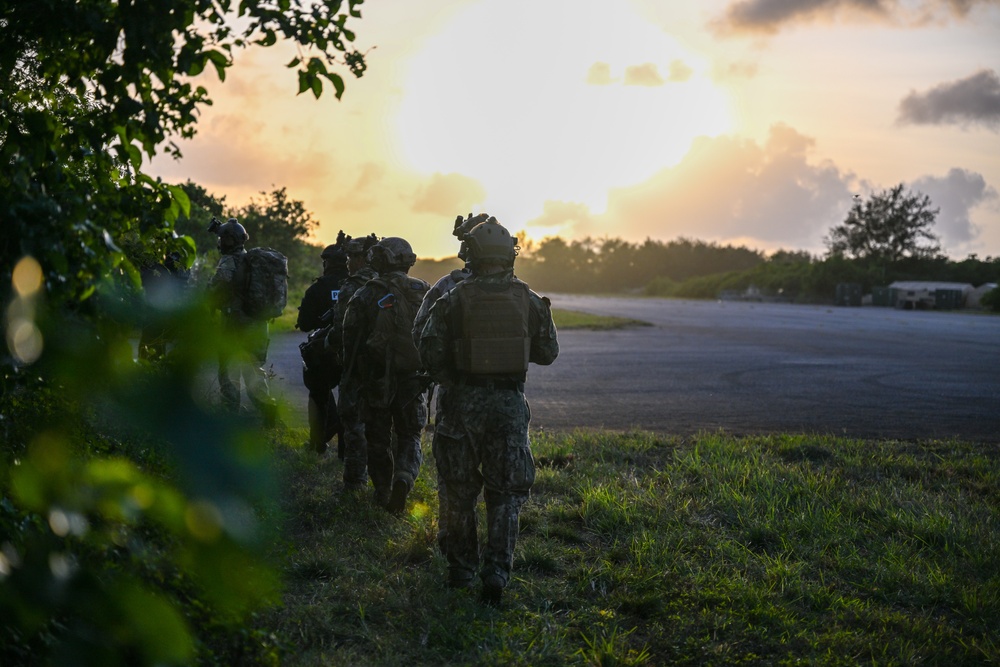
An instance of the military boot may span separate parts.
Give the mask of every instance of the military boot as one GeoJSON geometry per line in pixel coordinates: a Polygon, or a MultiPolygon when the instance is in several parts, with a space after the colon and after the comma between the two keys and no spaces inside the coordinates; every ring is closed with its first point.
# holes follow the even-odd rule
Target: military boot
{"type": "Polygon", "coordinates": [[[407,498],[412,486],[412,480],[407,476],[400,475],[395,479],[393,483],[389,500],[386,507],[389,512],[395,514],[401,514],[404,512],[407,498]]]}

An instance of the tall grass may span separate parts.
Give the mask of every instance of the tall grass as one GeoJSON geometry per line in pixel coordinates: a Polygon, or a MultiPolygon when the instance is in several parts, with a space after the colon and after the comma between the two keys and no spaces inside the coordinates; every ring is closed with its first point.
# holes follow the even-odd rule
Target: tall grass
{"type": "MultiPolygon", "coordinates": [[[[288,580],[284,606],[259,615],[259,627],[280,639],[286,665],[629,665],[694,664],[943,665],[986,664],[1000,660],[996,628],[1000,622],[1000,466],[996,450],[971,443],[872,441],[800,436],[737,438],[709,433],[683,441],[642,433],[581,432],[570,434],[532,434],[539,472],[531,501],[523,509],[514,577],[499,610],[481,604],[475,592],[447,590],[445,562],[435,548],[437,507],[433,459],[428,455],[407,517],[395,518],[375,507],[367,494],[341,494],[341,464],[285,445],[278,447],[287,484],[285,541],[277,554],[288,580]]],[[[302,434],[290,432],[288,442],[301,442],[302,434]]]]}

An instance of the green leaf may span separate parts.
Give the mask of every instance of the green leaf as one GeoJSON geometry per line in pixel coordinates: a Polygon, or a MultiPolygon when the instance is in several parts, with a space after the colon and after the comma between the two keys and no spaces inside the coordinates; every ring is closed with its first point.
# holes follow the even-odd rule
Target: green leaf
{"type": "Polygon", "coordinates": [[[121,254],[122,250],[115,244],[110,234],[107,230],[102,228],[101,232],[102,234],[102,238],[107,249],[113,252],[121,254]]]}
{"type": "Polygon", "coordinates": [[[277,39],[275,31],[271,29],[267,29],[263,38],[257,41],[257,44],[264,47],[269,47],[274,45],[277,41],[277,39]]]}
{"type": "Polygon", "coordinates": [[[335,73],[330,72],[326,74],[326,76],[334,86],[336,92],[335,94],[337,99],[340,99],[345,90],[345,85],[342,77],[335,73]]]}
{"type": "Polygon", "coordinates": [[[225,71],[231,64],[231,62],[227,55],[220,51],[216,50],[210,50],[205,52],[205,56],[211,61],[215,68],[221,82],[225,80],[225,71]]]}
{"type": "Polygon", "coordinates": [[[114,592],[115,598],[120,606],[123,619],[127,625],[128,639],[140,648],[149,664],[188,664],[194,656],[194,644],[189,630],[181,614],[162,598],[132,583],[114,592]]]}
{"type": "Polygon", "coordinates": [[[207,59],[203,53],[201,57],[195,57],[188,68],[187,74],[190,76],[197,76],[203,71],[207,62],[207,59]]]}
{"type": "Polygon", "coordinates": [[[179,204],[181,213],[186,217],[190,217],[191,205],[189,196],[181,186],[167,184],[167,188],[171,194],[172,198],[179,204]]]}

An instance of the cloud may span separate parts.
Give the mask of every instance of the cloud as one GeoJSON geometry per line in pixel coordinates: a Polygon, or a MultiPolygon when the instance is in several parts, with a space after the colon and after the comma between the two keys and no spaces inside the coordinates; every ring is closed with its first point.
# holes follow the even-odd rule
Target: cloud
{"type": "Polygon", "coordinates": [[[412,204],[412,211],[418,213],[430,213],[448,216],[454,216],[457,212],[466,211],[483,202],[486,196],[485,188],[475,179],[456,173],[444,174],[434,173],[427,182],[418,188],[412,204]]]}
{"type": "Polygon", "coordinates": [[[925,176],[912,183],[911,188],[928,196],[931,200],[932,206],[940,209],[936,222],[932,231],[940,236],[944,249],[962,248],[979,236],[980,230],[970,219],[970,210],[984,204],[997,203],[1000,198],[995,188],[988,185],[982,175],[959,168],[952,168],[945,177],[925,176]]]}
{"type": "Polygon", "coordinates": [[[777,33],[784,25],[832,18],[839,12],[846,10],[863,12],[883,16],[886,10],[883,6],[885,0],[744,0],[729,5],[723,16],[711,25],[717,32],[728,33],[751,32],[770,34],[777,33]]]}
{"type": "Polygon", "coordinates": [[[322,146],[316,146],[311,149],[276,151],[269,145],[257,140],[265,131],[265,123],[243,116],[225,115],[215,119],[198,133],[198,141],[179,143],[184,155],[184,161],[175,161],[163,155],[154,159],[154,172],[168,182],[191,180],[211,191],[223,191],[231,194],[237,203],[258,192],[287,184],[294,184],[295,189],[318,189],[331,180],[334,168],[332,159],[322,146]]]}
{"type": "MultiPolygon", "coordinates": [[[[695,71],[682,60],[676,59],[669,63],[666,79],[660,73],[656,63],[626,66],[624,76],[624,85],[654,87],[663,86],[667,81],[678,83],[688,81],[695,71]]],[[[612,77],[610,64],[603,62],[595,62],[588,70],[586,81],[589,85],[610,85],[619,81],[612,77]]]]}
{"type": "MultiPolygon", "coordinates": [[[[665,241],[683,237],[719,243],[732,243],[766,251],[792,249],[824,254],[823,240],[831,228],[843,222],[851,206],[853,193],[875,191],[877,187],[829,161],[813,159],[815,140],[784,124],[776,124],[762,143],[730,135],[699,138],[683,161],[636,186],[610,191],[606,212],[594,215],[584,204],[548,201],[541,216],[527,223],[528,228],[567,238],[611,236],[638,243],[649,237],[665,241]]],[[[940,209],[933,231],[940,236],[944,249],[961,254],[972,250],[982,231],[973,221],[972,213],[978,206],[1000,207],[1000,194],[977,173],[953,167],[945,176],[927,175],[916,180],[908,187],[929,196],[933,206],[940,209]]]]}
{"type": "Polygon", "coordinates": [[[343,195],[333,201],[335,210],[342,210],[365,211],[373,209],[378,205],[380,198],[380,185],[384,182],[386,171],[384,166],[373,163],[364,163],[361,167],[353,186],[343,195]]]}
{"type": "Polygon", "coordinates": [[[886,22],[911,27],[921,26],[934,21],[963,20],[978,6],[996,5],[998,0],[924,0],[914,3],[904,3],[899,0],[742,0],[730,3],[722,15],[710,24],[714,32],[721,34],[754,33],[774,34],[788,26],[823,21],[833,21],[845,16],[864,21],[886,22]]]}
{"type": "Polygon", "coordinates": [[[717,81],[731,81],[754,78],[758,72],[758,67],[757,63],[742,61],[737,61],[724,64],[716,64],[713,68],[713,79],[717,81]]]}
{"type": "Polygon", "coordinates": [[[529,227],[564,225],[561,236],[606,235],[637,241],[650,237],[663,240],[684,237],[720,242],[738,242],[763,249],[794,248],[822,252],[822,239],[831,227],[843,221],[858,185],[856,177],[829,163],[809,160],[815,141],[784,124],[774,126],[763,143],[731,136],[697,138],[687,156],[677,166],[663,170],[640,185],[610,191],[606,212],[594,216],[577,204],[547,204],[543,217],[529,222],[529,227]]]}
{"type": "Polygon", "coordinates": [[[941,84],[923,93],[912,92],[900,102],[897,124],[940,125],[956,124],[961,126],[980,125],[996,131],[1000,130],[1000,78],[996,71],[984,69],[966,78],[941,84]]]}
{"type": "Polygon", "coordinates": [[[611,76],[610,64],[603,62],[595,62],[588,70],[586,81],[588,85],[609,85],[615,81],[611,76]]]}
{"type": "Polygon", "coordinates": [[[641,65],[634,65],[626,67],[624,81],[624,85],[641,86],[646,86],[650,87],[663,85],[665,82],[654,63],[646,63],[641,65]]]}
{"type": "Polygon", "coordinates": [[[681,60],[677,59],[671,62],[669,66],[668,80],[672,82],[684,82],[690,79],[693,74],[694,70],[681,60]]]}
{"type": "Polygon", "coordinates": [[[572,236],[584,236],[590,234],[600,226],[595,222],[596,217],[585,204],[574,202],[548,201],[544,203],[542,215],[529,221],[527,226],[533,229],[549,230],[555,235],[563,235],[563,230],[572,230],[572,236]]]}

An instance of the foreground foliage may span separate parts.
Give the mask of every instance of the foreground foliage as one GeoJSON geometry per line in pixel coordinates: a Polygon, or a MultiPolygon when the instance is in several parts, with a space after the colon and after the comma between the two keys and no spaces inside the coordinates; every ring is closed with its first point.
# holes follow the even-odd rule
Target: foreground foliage
{"type": "Polygon", "coordinates": [[[177,140],[194,136],[199,113],[211,102],[204,78],[207,69],[222,81],[238,53],[252,47],[268,48],[282,41],[296,45],[298,56],[286,65],[298,74],[297,92],[321,96],[326,81],[339,99],[344,91],[343,71],[361,77],[366,67],[364,55],[351,46],[355,35],[349,27],[359,19],[362,0],[323,0],[307,3],[216,0],[173,0],[169,2],[117,2],[113,0],[47,0],[40,2],[0,1],[0,220],[0,277],[2,301],[15,264],[27,255],[39,263],[44,273],[45,292],[52,307],[95,318],[94,297],[109,281],[139,289],[142,257],[153,257],[160,262],[169,251],[177,252],[189,268],[195,256],[194,240],[175,234],[174,223],[190,212],[190,197],[182,186],[165,184],[145,173],[144,161],[161,151],[179,157],[177,140]]]}
{"type": "Polygon", "coordinates": [[[523,515],[514,578],[500,610],[481,605],[475,593],[445,589],[446,566],[436,549],[436,501],[430,456],[416,488],[410,516],[394,519],[372,505],[367,496],[340,495],[340,464],[288,448],[282,454],[287,493],[285,546],[279,551],[287,583],[285,605],[259,617],[260,626],[285,640],[283,664],[426,665],[853,664],[910,665],[987,664],[1000,658],[994,627],[1000,622],[1000,461],[994,450],[963,442],[877,442],[803,436],[739,438],[707,434],[689,440],[663,439],[647,433],[580,433],[533,436],[540,475],[523,515]]]}

